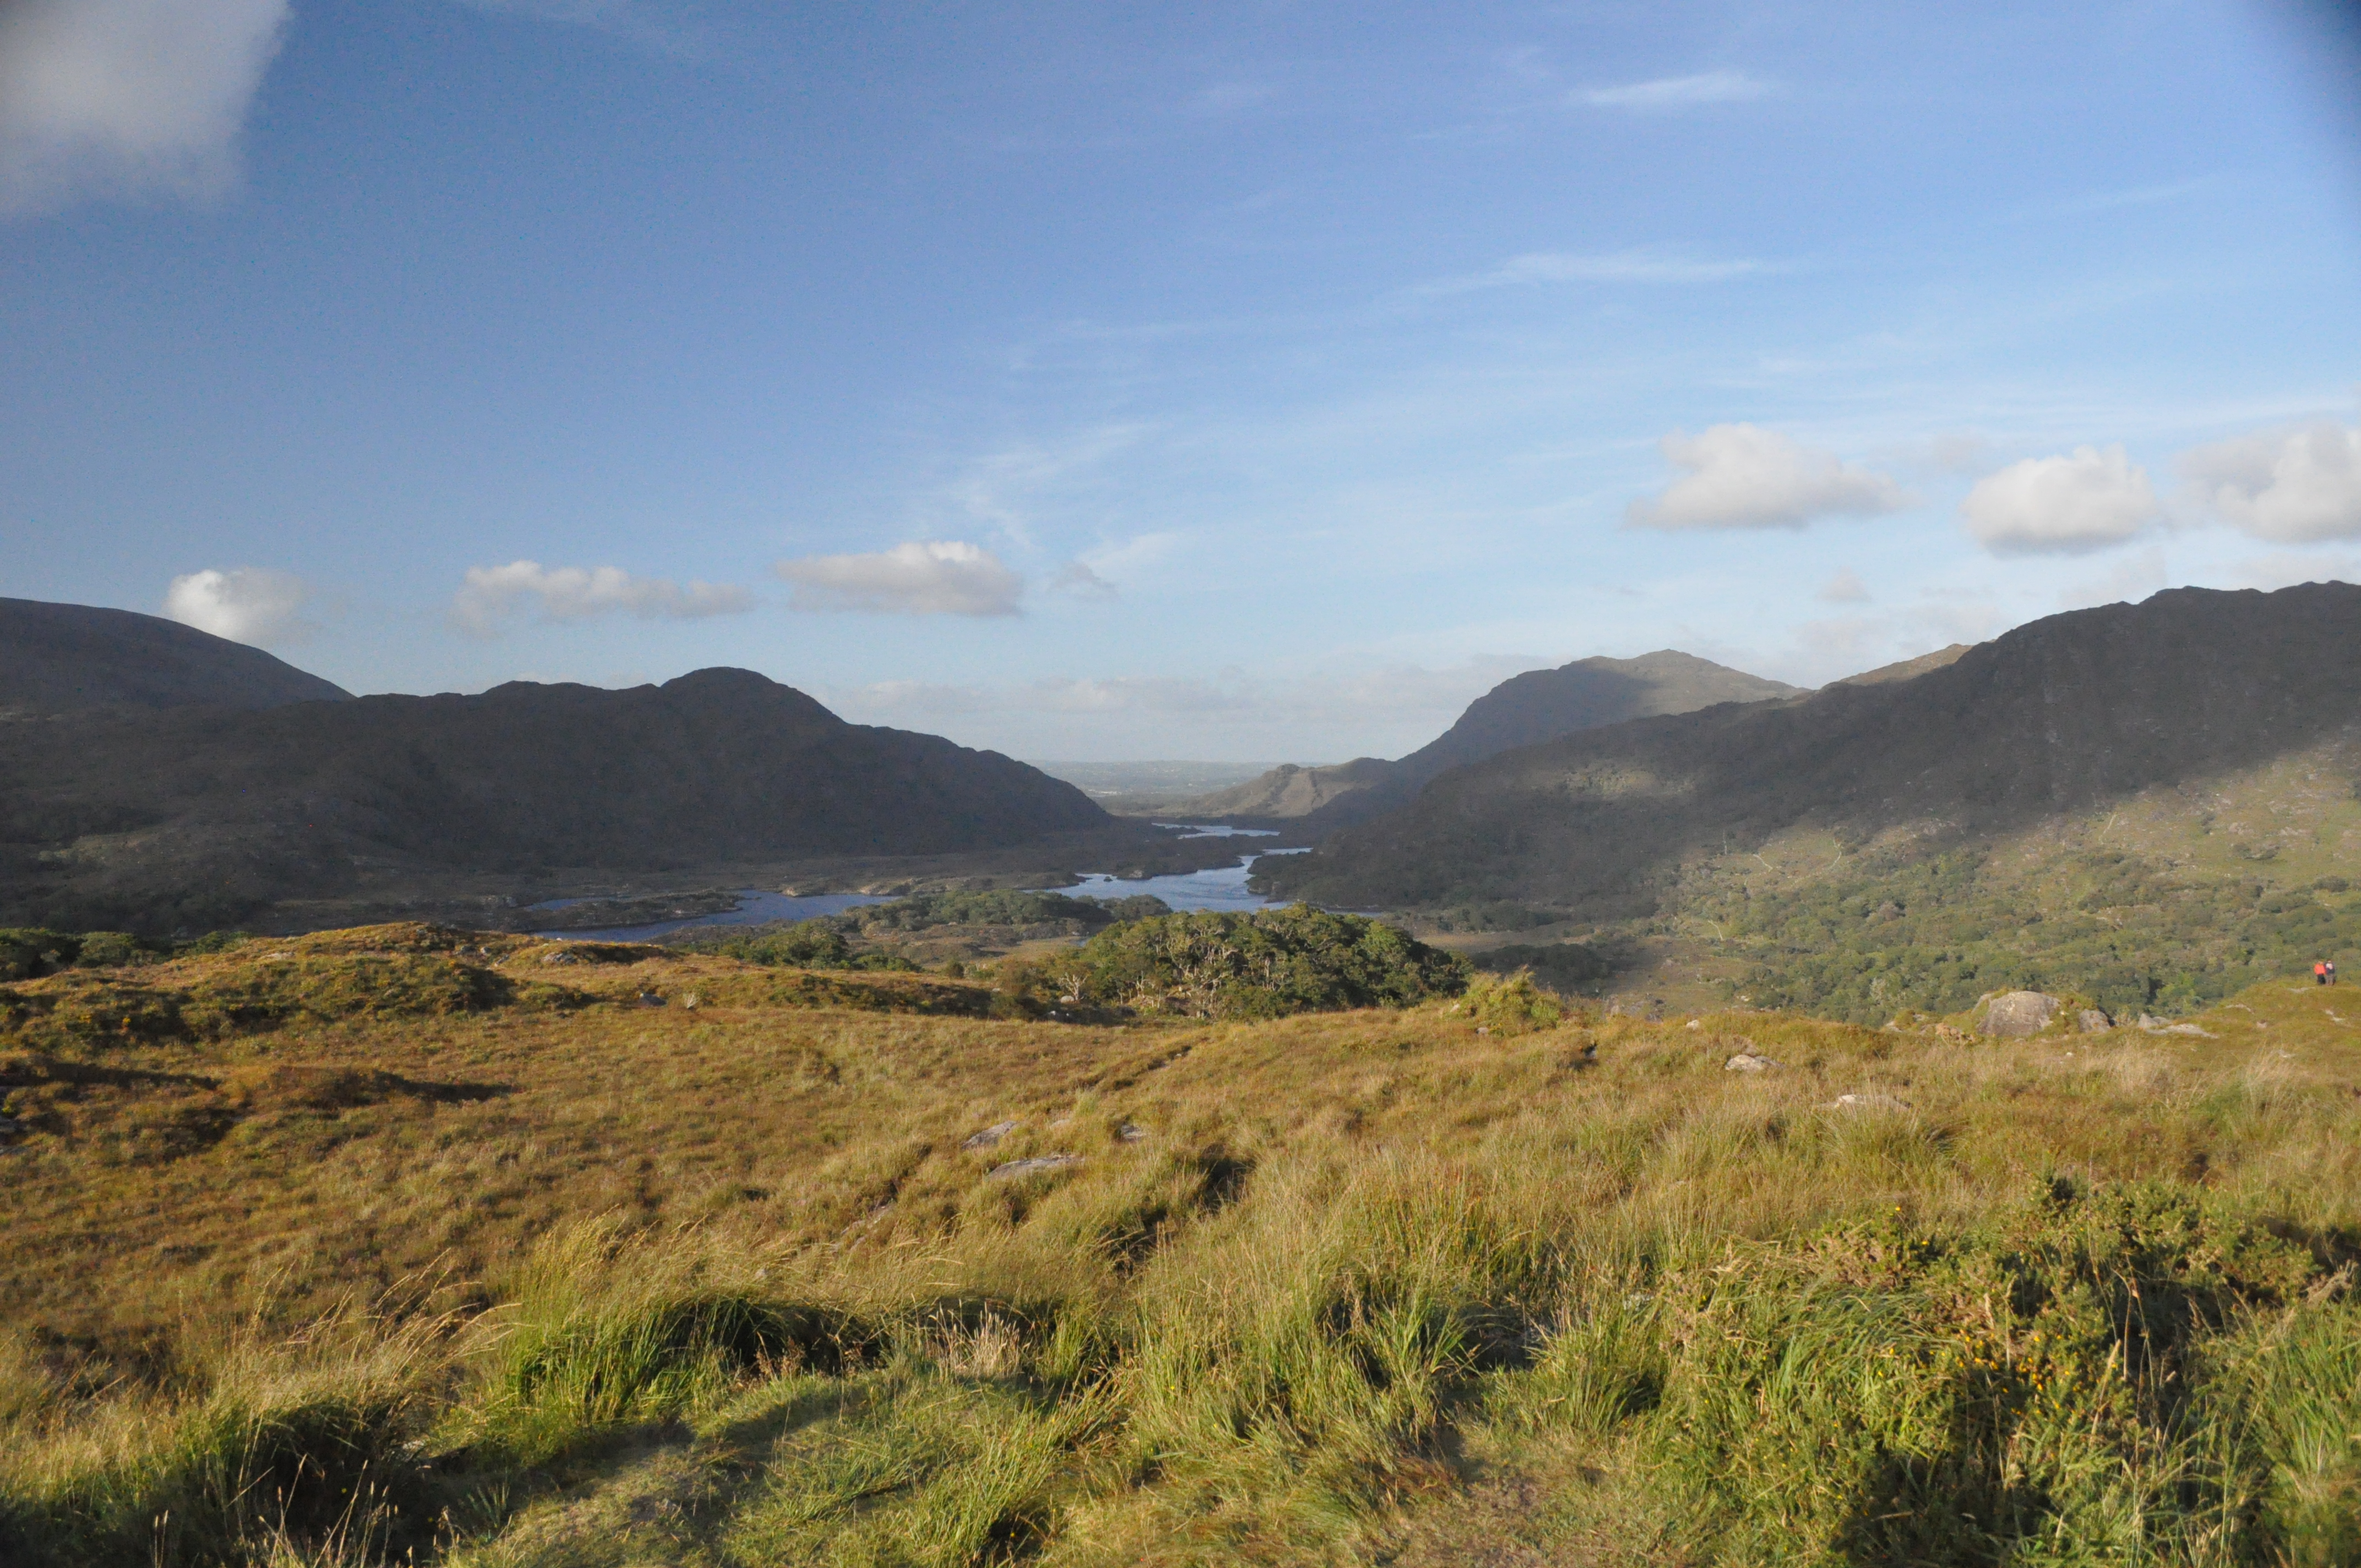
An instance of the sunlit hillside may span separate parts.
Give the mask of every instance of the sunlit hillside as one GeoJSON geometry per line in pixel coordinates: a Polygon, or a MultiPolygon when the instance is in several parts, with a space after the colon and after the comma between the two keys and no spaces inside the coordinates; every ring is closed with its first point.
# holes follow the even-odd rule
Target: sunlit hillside
{"type": "Polygon", "coordinates": [[[67,968],[5,990],[8,1315],[0,1538],[10,1561],[71,1563],[2351,1563],[2361,1551],[2361,1315],[2347,1289],[2361,1247],[2361,1001],[2281,976],[2167,1031],[2080,1032],[2074,1005],[2030,1038],[1987,1038],[1974,1012],[1881,1030],[1750,1008],[1645,1022],[1582,1014],[1511,983],[1410,1005],[1230,1024],[1146,1015],[1086,1025],[1028,1018],[1025,965],[976,976],[777,969],[714,955],[398,927],[251,942],[142,967],[67,968]]]}

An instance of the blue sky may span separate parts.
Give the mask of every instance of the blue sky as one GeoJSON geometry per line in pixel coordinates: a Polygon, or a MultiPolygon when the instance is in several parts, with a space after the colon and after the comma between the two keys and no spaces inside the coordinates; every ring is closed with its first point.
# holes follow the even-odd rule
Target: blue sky
{"type": "Polygon", "coordinates": [[[0,593],[162,611],[266,646],[357,691],[474,690],[517,676],[620,685],[736,663],[810,690],[849,718],[931,730],[1029,757],[1323,760],[1407,751],[1514,670],[1671,645],[1803,685],[2158,587],[2361,578],[2361,144],[2350,30],[2291,4],[785,6],[634,0],[16,0],[0,16],[0,593]]]}

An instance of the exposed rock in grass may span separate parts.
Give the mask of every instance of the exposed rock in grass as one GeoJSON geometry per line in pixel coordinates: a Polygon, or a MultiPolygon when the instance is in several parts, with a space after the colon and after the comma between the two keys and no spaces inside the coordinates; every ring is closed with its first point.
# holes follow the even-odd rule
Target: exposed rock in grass
{"type": "Polygon", "coordinates": [[[1016,1119],[1009,1119],[994,1124],[972,1135],[963,1142],[961,1146],[966,1149],[979,1149],[995,1146],[1021,1124],[1016,1119]]]}
{"type": "Polygon", "coordinates": [[[2084,1008],[2078,1014],[2079,1025],[2082,1032],[2089,1033],[2103,1032],[2113,1027],[2113,1022],[2103,1011],[2094,1008],[2084,1008]]]}
{"type": "Polygon", "coordinates": [[[1989,1003],[1982,1025],[1984,1035],[2005,1038],[2018,1038],[2031,1036],[2048,1026],[2062,1006],[2059,999],[2042,992],[2018,990],[1993,997],[1989,1003]]]}
{"type": "Polygon", "coordinates": [[[1759,1072],[1776,1068],[1781,1065],[1773,1059],[1749,1052],[1741,1052],[1729,1058],[1725,1063],[1725,1071],[1759,1072]]]}
{"type": "Polygon", "coordinates": [[[1831,1108],[1869,1111],[1905,1111],[1911,1108],[1909,1102],[1891,1094],[1872,1091],[1861,1093],[1847,1093],[1839,1095],[1831,1103],[1831,1108]]]}
{"type": "Polygon", "coordinates": [[[1005,1162],[994,1168],[988,1174],[993,1179],[1011,1178],[1054,1170],[1081,1163],[1081,1157],[1060,1153],[1005,1162]]]}

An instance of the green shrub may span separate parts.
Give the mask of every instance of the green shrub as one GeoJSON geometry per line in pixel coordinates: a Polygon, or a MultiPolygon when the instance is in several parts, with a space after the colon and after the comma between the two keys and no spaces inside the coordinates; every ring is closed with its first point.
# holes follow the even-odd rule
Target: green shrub
{"type": "Polygon", "coordinates": [[[1093,938],[1071,960],[1069,995],[1106,1004],[1204,1018],[1268,1018],[1304,1012],[1386,1005],[1402,1006],[1464,989],[1470,969],[1464,959],[1414,940],[1397,928],[1361,916],[1331,913],[1299,905],[1285,909],[1240,914],[1211,912],[1170,915],[1116,925],[1093,938]]]}
{"type": "Polygon", "coordinates": [[[1531,971],[1521,969],[1507,976],[1481,974],[1469,983],[1462,1000],[1454,1009],[1496,1033],[1515,1034],[1553,1027],[1562,1021],[1565,1009],[1557,998],[1535,984],[1531,971]]]}

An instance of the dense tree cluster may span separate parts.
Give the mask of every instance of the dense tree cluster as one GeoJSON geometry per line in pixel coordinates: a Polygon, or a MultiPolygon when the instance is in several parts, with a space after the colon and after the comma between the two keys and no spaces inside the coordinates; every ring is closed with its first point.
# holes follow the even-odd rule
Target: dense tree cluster
{"type": "Polygon", "coordinates": [[[1063,1000],[1202,1018],[1255,1019],[1304,1012],[1411,1003],[1463,990],[1471,971],[1465,959],[1415,940],[1399,929],[1364,917],[1297,905],[1246,914],[1214,912],[1172,914],[1111,926],[1049,971],[1063,1000]]]}
{"type": "Polygon", "coordinates": [[[1980,852],[1962,850],[1860,878],[1774,894],[1723,895],[1692,909],[1752,952],[1752,965],[1736,988],[1754,1003],[1873,1024],[1906,1009],[1945,1013],[1965,1010],[1984,992],[2022,988],[2083,994],[2113,1013],[2188,1011],[2228,996],[2261,980],[2361,948],[2361,906],[2341,877],[2290,890],[2257,880],[2187,878],[2128,854],[2101,853],[2073,856],[2034,878],[1997,875],[1980,852]]]}

